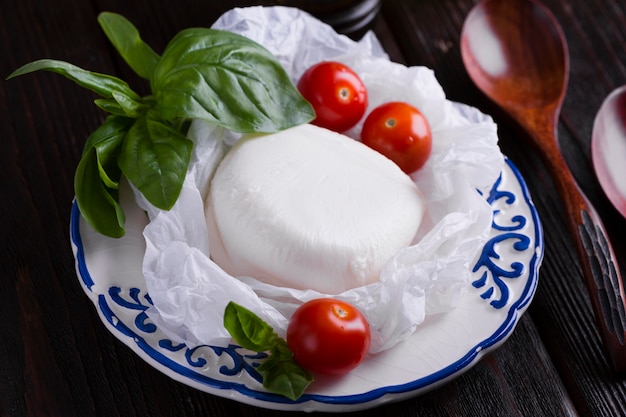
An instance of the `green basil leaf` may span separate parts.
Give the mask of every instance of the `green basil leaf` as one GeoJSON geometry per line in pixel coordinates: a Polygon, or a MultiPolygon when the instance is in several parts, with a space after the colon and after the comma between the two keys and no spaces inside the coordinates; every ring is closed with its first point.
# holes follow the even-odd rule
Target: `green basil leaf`
{"type": "Polygon", "coordinates": [[[98,17],[98,22],[108,38],[122,57],[133,70],[140,76],[146,79],[150,79],[153,73],[155,67],[159,59],[159,55],[141,39],[138,31],[134,25],[124,17],[118,14],[109,12],[101,12],[98,17]]]}
{"type": "Polygon", "coordinates": [[[270,355],[267,360],[260,364],[258,368],[259,372],[264,374],[272,368],[279,362],[284,361],[288,361],[293,359],[293,354],[284,340],[278,337],[277,338],[277,342],[270,350],[270,355]]]}
{"type": "Polygon", "coordinates": [[[233,302],[229,302],[225,310],[224,317],[224,326],[238,344],[247,349],[258,352],[268,351],[274,347],[281,340],[278,335],[274,332],[273,328],[266,323],[259,317],[248,309],[233,302]]]}
{"type": "Polygon", "coordinates": [[[263,377],[263,385],[268,391],[283,395],[293,400],[297,400],[314,379],[312,375],[295,362],[293,355],[286,342],[275,333],[273,329],[258,316],[246,308],[231,301],[226,307],[224,315],[224,325],[234,339],[236,343],[247,349],[258,352],[270,351],[269,356],[259,365],[258,370],[263,377]]]}
{"type": "Polygon", "coordinates": [[[109,188],[115,189],[119,188],[119,180],[121,176],[121,172],[118,166],[117,161],[122,143],[133,121],[132,119],[118,116],[109,116],[103,124],[90,135],[85,144],[85,152],[91,148],[95,148],[96,152],[98,168],[102,182],[109,188]]]}
{"type": "Polygon", "coordinates": [[[259,371],[263,374],[263,386],[269,391],[283,395],[293,400],[297,400],[314,379],[310,372],[306,371],[292,359],[280,359],[272,360],[279,355],[272,353],[270,357],[259,367],[259,371]],[[264,364],[265,366],[261,369],[264,364]]]}
{"type": "Polygon", "coordinates": [[[134,98],[120,92],[114,91],[112,93],[113,98],[120,106],[124,111],[128,117],[138,118],[144,114],[146,114],[150,106],[146,104],[140,99],[138,100],[134,98]]]}
{"type": "Polygon", "coordinates": [[[127,83],[115,77],[85,70],[67,62],[49,59],[41,59],[24,65],[9,75],[7,79],[37,71],[43,70],[58,73],[75,82],[79,85],[92,91],[106,98],[113,98],[113,92],[118,92],[123,94],[136,100],[140,100],[139,96],[131,90],[127,83]]]}
{"type": "Polygon", "coordinates": [[[134,119],[130,118],[117,116],[108,116],[103,124],[98,127],[87,139],[84,145],[84,153],[90,148],[102,143],[113,142],[119,145],[123,139],[124,136],[132,125],[134,119]]]}
{"type": "Polygon", "coordinates": [[[165,210],[170,210],[177,200],[181,190],[191,158],[192,142],[182,133],[150,115],[145,115],[136,120],[126,136],[118,159],[118,163],[124,175],[146,198],[155,207],[165,210]]]}
{"type": "Polygon", "coordinates": [[[94,100],[94,103],[99,107],[106,112],[120,116],[131,117],[137,119],[150,111],[150,105],[144,101],[138,101],[121,93],[114,91],[113,94],[113,98],[99,98],[94,100]]]}
{"type": "Polygon", "coordinates": [[[77,203],[83,217],[96,231],[110,237],[121,237],[124,233],[124,224],[125,218],[118,200],[119,181],[121,177],[121,172],[117,165],[117,158],[125,136],[132,123],[132,119],[116,116],[109,116],[102,125],[93,132],[88,138],[80,161],[75,172],[74,183],[77,203]]]}
{"type": "Polygon", "coordinates": [[[74,186],[77,204],[82,216],[93,229],[104,235],[115,238],[123,236],[125,232],[124,227],[125,217],[119,203],[117,191],[107,188],[101,180],[98,165],[96,147],[90,147],[83,155],[76,169],[74,180],[74,186]]]}
{"type": "Polygon", "coordinates": [[[113,114],[133,118],[138,118],[147,113],[150,108],[150,106],[144,102],[136,100],[121,93],[113,91],[112,93],[113,99],[106,99],[102,98],[94,100],[94,102],[98,107],[107,112],[113,114]]]}
{"type": "Polygon", "coordinates": [[[209,29],[191,28],[180,32],[168,45],[155,69],[151,83],[152,91],[157,103],[156,108],[166,120],[178,118],[200,118],[238,132],[273,132],[311,121],[316,116],[309,103],[303,99],[280,64],[271,53],[260,45],[240,35],[228,32],[209,29]]]}
{"type": "Polygon", "coordinates": [[[113,99],[98,98],[94,100],[96,106],[108,113],[114,115],[125,116],[127,115],[126,110],[124,110],[118,102],[113,99]]]}

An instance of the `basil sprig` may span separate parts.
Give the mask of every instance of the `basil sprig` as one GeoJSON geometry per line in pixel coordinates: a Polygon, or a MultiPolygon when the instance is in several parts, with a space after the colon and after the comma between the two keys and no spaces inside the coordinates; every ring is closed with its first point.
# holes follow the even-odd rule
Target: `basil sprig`
{"type": "Polygon", "coordinates": [[[269,352],[269,357],[257,368],[263,377],[263,385],[268,391],[283,395],[293,400],[297,400],[313,380],[313,376],[293,360],[293,354],[288,347],[286,341],[276,334],[273,329],[258,316],[246,308],[231,301],[226,307],[224,317],[224,326],[239,345],[254,352],[269,352]]]}
{"type": "Polygon", "coordinates": [[[110,237],[124,236],[125,217],[119,202],[118,192],[120,179],[123,175],[157,208],[167,210],[172,208],[179,196],[191,158],[192,142],[186,138],[187,121],[196,118],[203,119],[233,131],[267,133],[274,132],[311,121],[315,116],[310,104],[303,99],[278,61],[262,46],[242,36],[229,32],[204,28],[185,29],[174,37],[160,57],[141,39],[135,26],[122,16],[105,11],[99,15],[98,21],[109,40],[131,68],[150,83],[151,95],[142,98],[123,81],[115,77],[85,70],[63,61],[44,59],[25,64],[6,79],[41,70],[55,72],[98,94],[95,104],[110,115],[88,138],[75,174],[74,185],[77,203],[83,217],[98,232],[110,237]]]}

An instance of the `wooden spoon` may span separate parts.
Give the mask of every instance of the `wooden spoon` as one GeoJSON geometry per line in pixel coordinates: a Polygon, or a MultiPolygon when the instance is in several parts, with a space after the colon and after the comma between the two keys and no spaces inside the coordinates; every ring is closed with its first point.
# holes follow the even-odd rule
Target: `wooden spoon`
{"type": "Polygon", "coordinates": [[[462,58],[470,77],[481,90],[521,125],[538,148],[551,175],[563,203],[571,233],[575,242],[597,322],[613,367],[617,371],[626,371],[626,313],[624,309],[624,290],[618,266],[604,227],[597,213],[576,183],[560,151],[557,136],[557,122],[567,85],[569,70],[569,59],[567,46],[562,30],[549,10],[536,0],[483,0],[471,10],[464,24],[461,37],[462,58]]]}
{"type": "Polygon", "coordinates": [[[615,90],[605,99],[598,112],[594,121],[591,149],[594,168],[597,177],[605,193],[614,206],[622,215],[626,218],[626,184],[625,180],[626,168],[625,164],[626,158],[626,85],[615,90]]]}

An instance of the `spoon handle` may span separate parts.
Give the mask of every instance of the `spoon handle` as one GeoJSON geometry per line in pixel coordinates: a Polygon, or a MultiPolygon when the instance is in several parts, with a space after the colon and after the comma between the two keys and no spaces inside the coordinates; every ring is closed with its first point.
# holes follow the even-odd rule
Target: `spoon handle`
{"type": "Polygon", "coordinates": [[[593,307],[594,314],[614,369],[618,372],[626,371],[626,318],[624,289],[618,264],[604,226],[597,212],[575,181],[560,152],[553,152],[549,168],[552,172],[558,190],[566,209],[569,224],[576,246],[593,307]]]}

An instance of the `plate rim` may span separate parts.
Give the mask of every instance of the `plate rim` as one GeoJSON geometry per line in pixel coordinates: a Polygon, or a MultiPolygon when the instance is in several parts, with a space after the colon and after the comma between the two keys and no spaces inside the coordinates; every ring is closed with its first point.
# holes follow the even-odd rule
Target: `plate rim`
{"type": "MultiPolygon", "coordinates": [[[[282,406],[291,406],[312,402],[319,405],[352,407],[344,411],[355,411],[357,406],[365,408],[374,401],[381,400],[381,405],[386,397],[398,397],[415,396],[444,384],[451,379],[467,371],[485,355],[500,346],[511,335],[519,320],[531,301],[538,285],[539,271],[545,251],[543,228],[536,208],[532,200],[527,184],[516,166],[507,156],[503,154],[505,163],[515,177],[523,198],[529,209],[533,222],[534,238],[534,253],[529,262],[528,277],[522,293],[515,302],[510,305],[506,316],[501,325],[489,336],[475,345],[464,355],[444,368],[418,379],[404,383],[380,387],[361,393],[335,396],[323,394],[303,394],[298,400],[292,400],[280,395],[251,388],[242,383],[220,380],[192,370],[164,355],[145,342],[144,338],[136,333],[121,321],[114,322],[115,314],[107,304],[105,294],[94,292],[95,283],[87,266],[84,247],[80,229],[81,216],[76,200],[73,201],[70,218],[70,238],[75,260],[75,267],[82,288],[93,303],[101,319],[112,334],[150,365],[171,378],[196,389],[212,394],[267,408],[274,408],[282,406]]],[[[315,406],[311,411],[319,411],[315,406]]]]}

